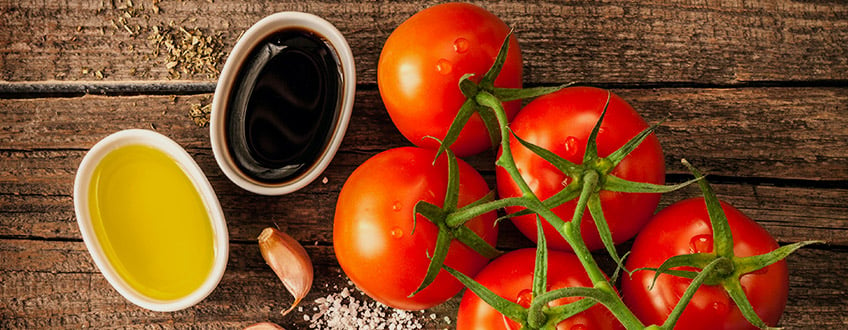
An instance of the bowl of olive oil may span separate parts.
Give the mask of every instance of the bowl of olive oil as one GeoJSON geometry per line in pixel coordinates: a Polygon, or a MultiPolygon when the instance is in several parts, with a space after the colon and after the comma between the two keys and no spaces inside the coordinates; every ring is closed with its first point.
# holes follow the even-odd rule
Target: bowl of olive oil
{"type": "Polygon", "coordinates": [[[75,178],[74,201],[77,220],[84,241],[95,263],[108,282],[123,296],[136,305],[155,311],[176,311],[197,304],[213,291],[223,275],[228,260],[228,231],[223,213],[214,191],[202,171],[186,151],[175,142],[161,134],[148,130],[132,129],[115,133],[98,142],[84,157],[75,178]]]}

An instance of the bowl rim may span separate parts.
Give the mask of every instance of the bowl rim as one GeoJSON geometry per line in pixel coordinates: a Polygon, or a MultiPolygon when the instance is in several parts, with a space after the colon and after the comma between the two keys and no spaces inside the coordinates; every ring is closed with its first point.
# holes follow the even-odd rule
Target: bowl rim
{"type": "Polygon", "coordinates": [[[84,242],[97,267],[107,280],[124,298],[141,307],[155,311],[167,312],[181,310],[197,304],[213,292],[222,278],[228,262],[229,246],[229,237],[226,221],[219,201],[209,181],[195,161],[181,146],[171,139],[159,133],[144,129],[129,129],[113,133],[96,143],[84,156],[75,177],[73,195],[76,219],[84,242]],[[173,159],[191,181],[201,198],[209,216],[213,232],[215,257],[212,268],[201,286],[186,296],[171,300],[163,300],[147,297],[131,287],[115,270],[104,253],[92,226],[89,205],[89,185],[94,171],[102,159],[114,150],[131,145],[141,145],[151,147],[164,153],[173,159]]]}
{"type": "Polygon", "coordinates": [[[356,74],[352,51],[344,36],[333,24],[318,16],[303,12],[285,11],[272,14],[262,19],[249,28],[237,42],[229,55],[219,76],[213,98],[210,116],[210,138],[214,157],[219,167],[228,179],[245,190],[262,195],[283,195],[299,190],[313,181],[326,169],[338,150],[348,126],[354,102],[356,85],[356,74]],[[324,38],[335,51],[340,63],[342,74],[339,115],[333,132],[322,154],[307,171],[290,180],[280,183],[271,183],[261,182],[248,176],[238,169],[226,145],[226,128],[224,124],[231,91],[241,66],[255,47],[269,36],[280,31],[296,28],[311,31],[324,38]]]}

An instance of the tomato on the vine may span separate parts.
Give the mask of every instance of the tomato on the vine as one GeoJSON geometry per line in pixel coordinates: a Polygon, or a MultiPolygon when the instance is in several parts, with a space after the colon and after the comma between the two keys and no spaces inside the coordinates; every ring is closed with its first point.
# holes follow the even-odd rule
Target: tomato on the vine
{"type": "MultiPolygon", "coordinates": [[[[459,89],[458,83],[465,74],[474,74],[473,81],[478,81],[489,69],[510,29],[506,24],[493,14],[475,5],[463,3],[448,3],[434,6],[423,10],[414,15],[397,27],[388,38],[380,55],[377,71],[377,82],[383,102],[394,124],[407,139],[418,146],[434,149],[440,147],[436,140],[424,138],[429,136],[443,139],[466,98],[459,89]]],[[[488,131],[478,114],[474,114],[450,148],[459,156],[473,155],[491,147],[488,131]]],[[[502,70],[494,83],[495,87],[516,88],[522,87],[522,58],[517,40],[513,34],[510,38],[508,55],[502,70]]],[[[508,116],[512,118],[520,107],[520,100],[504,104],[508,116]]]]}
{"type": "MultiPolygon", "coordinates": [[[[693,198],[678,202],[658,212],[636,238],[626,265],[630,270],[644,267],[657,268],[667,259],[674,256],[695,253],[713,253],[713,234],[710,220],[703,198],[693,198]]],[[[624,276],[622,283],[622,295],[625,302],[640,319],[647,324],[662,324],[692,280],[662,273],[651,290],[651,284],[656,272],[650,271],[635,271],[630,278],[624,276]]],[[[676,324],[676,329],[757,329],[742,314],[731,298],[721,286],[701,285],[676,324]]],[[[741,276],[740,281],[747,297],[759,317],[770,326],[776,325],[785,307],[788,293],[788,273],[786,263],[782,260],[759,270],[741,276]]],[[[778,245],[765,229],[731,205],[722,202],[721,206],[727,218],[734,242],[733,250],[737,258],[764,254],[777,249],[778,245]]]]}
{"type": "MultiPolygon", "coordinates": [[[[535,248],[526,248],[507,253],[494,260],[473,279],[498,295],[527,308],[532,300],[532,287],[536,253],[535,248]]],[[[469,290],[464,295],[460,304],[457,322],[457,330],[471,330],[482,329],[495,330],[499,329],[510,330],[519,328],[519,324],[505,316],[490,306],[469,290]]],[[[577,257],[570,252],[549,251],[547,283],[548,291],[569,287],[593,287],[592,283],[577,257]]],[[[557,329],[623,329],[623,327],[604,306],[598,304],[557,324],[557,329]]],[[[555,306],[568,304],[581,298],[573,297],[553,301],[550,305],[555,306]]]]}
{"type": "MultiPolygon", "coordinates": [[[[526,105],[510,124],[512,131],[522,139],[546,149],[575,164],[582,164],[588,138],[603,110],[608,96],[608,91],[590,87],[571,87],[538,98],[526,105]]],[[[653,214],[660,199],[659,194],[632,193],[600,191],[600,201],[615,244],[631,239],[640,230],[653,214]]],[[[627,102],[615,94],[611,94],[608,107],[597,137],[598,156],[606,157],[649,126],[627,102]]],[[[514,137],[510,136],[510,145],[517,168],[534,193],[542,200],[549,198],[564,188],[571,180],[558,169],[520,144],[514,137]]],[[[610,174],[629,181],[657,184],[663,184],[665,179],[665,167],[663,154],[656,136],[652,133],[631,153],[614,168],[610,174]]],[[[589,212],[585,212],[582,217],[581,234],[589,249],[594,250],[603,246],[594,221],[589,212]]],[[[503,167],[496,167],[498,193],[502,198],[520,196],[521,191],[503,167]]],[[[525,236],[535,241],[537,237],[535,215],[530,214],[511,218],[525,236]]],[[[570,250],[570,246],[552,226],[543,220],[543,225],[549,248],[570,250]]],[[[564,221],[571,221],[577,202],[576,198],[552,209],[564,221]]],[[[506,209],[509,213],[520,211],[519,207],[510,207],[506,209]]]]}
{"type": "MultiPolygon", "coordinates": [[[[441,206],[444,202],[448,178],[448,161],[443,153],[433,166],[436,150],[411,147],[402,147],[381,152],[361,164],[350,176],[341,190],[336,207],[333,232],[334,250],[339,263],[352,282],[364,292],[376,300],[391,307],[408,310],[417,310],[429,308],[448,300],[463,288],[462,284],[445,271],[440,272],[433,283],[412,297],[408,297],[422,283],[432,256],[439,229],[425,217],[419,215],[413,224],[413,209],[420,200],[441,206]]],[[[481,199],[490,191],[487,184],[479,173],[461,159],[457,159],[459,172],[459,207],[481,199]]],[[[472,276],[485,266],[488,260],[464,244],[454,241],[450,246],[445,264],[472,276]]],[[[498,238],[494,212],[490,212],[470,220],[466,225],[493,246],[498,238]]]]}

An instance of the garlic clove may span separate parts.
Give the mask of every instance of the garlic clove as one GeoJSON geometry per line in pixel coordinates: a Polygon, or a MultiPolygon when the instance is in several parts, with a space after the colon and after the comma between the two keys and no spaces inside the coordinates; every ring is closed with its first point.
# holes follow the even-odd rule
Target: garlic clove
{"type": "Polygon", "coordinates": [[[270,322],[260,322],[262,323],[257,323],[249,326],[243,329],[244,330],[285,330],[284,328],[274,323],[270,322]]]}
{"type": "Polygon", "coordinates": [[[272,269],[283,283],[285,287],[294,297],[294,301],[288,309],[281,313],[285,315],[292,311],[307,294],[312,286],[313,278],[313,266],[310,258],[303,247],[294,239],[290,236],[272,227],[268,227],[263,230],[258,238],[261,253],[266,262],[272,269]]]}

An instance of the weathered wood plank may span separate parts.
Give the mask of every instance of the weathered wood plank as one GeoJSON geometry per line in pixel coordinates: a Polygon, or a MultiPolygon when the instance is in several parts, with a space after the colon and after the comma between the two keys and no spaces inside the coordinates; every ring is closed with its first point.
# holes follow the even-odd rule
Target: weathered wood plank
{"type": "MultiPolygon", "coordinates": [[[[363,298],[348,281],[337,264],[331,246],[305,246],[315,265],[315,280],[313,288],[301,304],[302,308],[284,317],[279,314],[293,301],[282,284],[262,259],[257,244],[232,244],[227,271],[217,289],[199,305],[185,310],[169,313],[159,313],[145,310],[130,303],[121,297],[99,273],[82,242],[56,242],[33,240],[6,240],[0,240],[0,249],[5,263],[0,275],[0,328],[41,329],[45,328],[168,327],[215,328],[241,328],[260,321],[273,321],[292,329],[307,329],[311,323],[304,320],[304,315],[312,316],[317,313],[312,309],[319,306],[314,300],[332,294],[338,294],[345,288],[349,288],[360,302],[371,302],[370,298],[363,298]]],[[[449,326],[444,317],[454,320],[458,302],[457,298],[429,311],[416,313],[415,318],[427,329],[445,328],[449,326]],[[432,320],[431,314],[439,316],[432,320]]]]}
{"type": "MultiPolygon", "coordinates": [[[[231,244],[230,263],[222,281],[216,291],[197,306],[175,313],[158,313],[144,310],[129,303],[119,296],[96,270],[82,242],[55,242],[24,240],[0,240],[0,248],[7,266],[0,272],[0,328],[25,328],[134,327],[147,326],[217,328],[239,328],[255,322],[271,320],[293,329],[307,329],[310,323],[303,320],[303,315],[313,316],[316,298],[338,293],[345,287],[352,288],[336,263],[330,246],[306,246],[316,265],[316,284],[303,303],[303,309],[283,318],[278,313],[292,301],[279,281],[262,260],[257,247],[249,244],[231,244]]],[[[804,249],[789,257],[790,276],[790,298],[781,325],[790,328],[839,328],[848,325],[848,285],[841,274],[848,270],[848,253],[811,249],[804,249]]],[[[445,304],[431,310],[416,314],[416,318],[428,329],[439,329],[452,327],[443,318],[455,319],[458,297],[445,304]]],[[[362,302],[371,300],[357,296],[362,302]]]]}
{"type": "MultiPolygon", "coordinates": [[[[816,180],[848,180],[848,88],[742,88],[738,89],[624,89],[614,90],[631,103],[651,123],[670,115],[669,119],[657,132],[664,148],[669,172],[680,173],[684,170],[678,164],[679,159],[685,157],[709,173],[727,176],[762,177],[816,180]]],[[[152,128],[164,133],[187,148],[199,148],[193,151],[197,156],[209,155],[208,129],[197,127],[188,117],[191,104],[208,103],[211,95],[188,96],[142,96],[120,97],[87,96],[79,98],[15,99],[0,100],[0,151],[4,152],[3,167],[11,169],[7,176],[15,177],[20,163],[27,157],[45,157],[52,150],[66,149],[85,150],[107,135],[125,128],[152,128]],[[20,153],[21,150],[39,150],[39,153],[20,153]]],[[[363,90],[358,92],[351,124],[335,164],[356,165],[373,153],[397,146],[410,145],[393,126],[376,91],[363,90]]],[[[40,171],[56,171],[55,167],[45,167],[40,171]]]]}
{"type": "MultiPolygon", "coordinates": [[[[717,184],[712,184],[720,198],[732,204],[757,221],[781,242],[786,243],[812,239],[824,240],[835,246],[848,246],[848,189],[823,189],[744,184],[717,184]]],[[[327,171],[335,173],[327,184],[316,182],[299,192],[290,195],[275,197],[260,196],[247,193],[222,179],[213,182],[228,222],[230,237],[235,240],[254,240],[264,227],[276,225],[302,242],[328,244],[332,242],[332,224],[337,196],[345,179],[341,173],[352,171],[352,167],[335,167],[327,171]]],[[[0,236],[80,239],[73,208],[72,197],[69,190],[40,194],[20,194],[0,193],[0,236]]],[[[527,241],[506,222],[499,244],[507,248],[526,246],[527,241]]],[[[700,196],[699,190],[693,187],[665,195],[661,198],[660,208],[682,199],[700,196]]],[[[12,187],[0,181],[0,189],[5,191],[12,187]]],[[[493,182],[493,176],[487,175],[488,181],[493,182]]],[[[206,162],[204,167],[215,166],[206,162]]],[[[40,186],[37,182],[28,185],[40,186]]]]}
{"type": "MultiPolygon", "coordinates": [[[[263,227],[276,223],[303,241],[330,242],[335,199],[344,181],[354,168],[368,157],[389,147],[409,145],[392,126],[375,91],[361,91],[350,129],[340,152],[322,176],[328,178],[325,185],[320,179],[300,193],[281,197],[265,197],[245,193],[227,180],[218,169],[209,149],[208,130],[196,126],[187,116],[188,105],[208,99],[208,95],[171,97],[167,96],[102,97],[0,100],[0,198],[0,235],[20,237],[78,238],[72,203],[73,177],[86,149],[108,134],[124,128],[155,128],[186,146],[210,179],[222,202],[234,239],[253,239],[263,227]]],[[[845,180],[848,176],[848,119],[843,115],[848,98],[847,89],[758,88],[754,89],[692,89],[618,90],[653,122],[668,113],[674,114],[658,133],[667,153],[669,172],[681,173],[677,160],[685,156],[710,173],[734,177],[738,176],[845,180]]],[[[733,183],[718,186],[719,194],[763,223],[783,243],[813,238],[824,239],[838,245],[848,245],[847,193],[845,189],[817,189],[813,187],[777,187],[756,183],[733,183]]],[[[484,173],[493,187],[492,158],[484,154],[469,160],[484,173]]],[[[699,194],[695,189],[669,195],[663,199],[663,205],[699,194]]],[[[505,247],[520,244],[523,239],[506,236],[505,247]]]]}
{"type": "MultiPolygon", "coordinates": [[[[209,149],[208,129],[197,127],[188,116],[190,105],[209,102],[210,94],[172,97],[165,95],[0,100],[0,328],[240,328],[259,321],[275,321],[291,329],[306,329],[316,299],[350,286],[332,254],[332,220],[336,197],[345,179],[358,164],[379,151],[409,144],[391,124],[376,90],[376,63],[385,38],[401,21],[433,2],[333,1],[328,2],[203,0],[89,0],[61,2],[40,0],[0,2],[0,87],[29,85],[60,88],[43,95],[73,95],[92,86],[108,91],[131,94],[194,93],[211,89],[225,58],[241,32],[262,17],[284,9],[311,12],[327,18],[347,36],[356,57],[359,88],[353,121],[338,156],[318,181],[298,193],[276,197],[256,196],[237,188],[220,173],[209,149]],[[106,135],[125,128],[157,129],[186,147],[210,179],[224,208],[232,241],[229,266],[219,288],[198,306],[175,313],[154,313],[132,305],[119,296],[99,274],[80,239],[73,210],[72,185],[77,166],[88,148],[106,135]],[[316,284],[301,310],[284,318],[278,313],[292,301],[251,242],[263,227],[276,224],[305,245],[316,264],[316,284]],[[208,58],[189,61],[168,56],[168,41],[183,50],[200,49],[178,45],[187,36],[203,37],[201,44],[213,54],[208,58]]],[[[781,325],[788,328],[848,328],[848,283],[844,278],[848,263],[848,188],[839,185],[848,182],[848,51],[848,3],[837,1],[632,1],[578,2],[508,0],[478,2],[514,27],[524,52],[525,83],[537,85],[573,81],[612,86],[651,122],[672,115],[658,132],[672,179],[680,180],[682,156],[724,181],[713,184],[719,196],[758,221],[783,244],[811,238],[829,241],[829,245],[804,249],[789,258],[791,295],[781,325]],[[646,87],[723,86],[740,88],[650,88],[646,87]]],[[[452,328],[443,318],[455,319],[458,297],[416,317],[428,329],[452,328]]],[[[531,245],[505,221],[498,246],[507,250],[531,245]]],[[[491,154],[469,158],[492,186],[494,182],[491,154]]],[[[692,187],[662,197],[661,206],[700,194],[692,187]]],[[[611,269],[612,263],[601,257],[602,268],[611,269]]],[[[2,95],[17,98],[35,95],[2,95]]]]}
{"type": "MultiPolygon", "coordinates": [[[[782,0],[778,1],[639,1],[616,0],[600,2],[517,1],[477,2],[515,28],[524,53],[526,82],[535,83],[577,81],[624,84],[683,83],[735,84],[755,81],[843,80],[848,78],[848,4],[838,1],[816,2],[782,0]]],[[[377,58],[386,38],[404,19],[433,3],[426,1],[407,3],[363,1],[331,1],[327,2],[273,1],[244,2],[231,0],[143,1],[110,1],[96,0],[61,2],[43,1],[2,1],[0,11],[4,27],[0,32],[0,80],[15,81],[80,80],[165,80],[172,76],[167,68],[168,62],[177,62],[177,71],[189,63],[168,58],[166,47],[148,40],[159,35],[171,35],[177,45],[183,37],[180,27],[196,35],[212,36],[218,69],[239,35],[259,19],[274,12],[291,10],[314,13],[331,21],[346,35],[357,59],[358,75],[361,83],[375,83],[377,58]]],[[[195,70],[181,75],[180,79],[213,81],[217,76],[214,70],[195,70]]]]}

